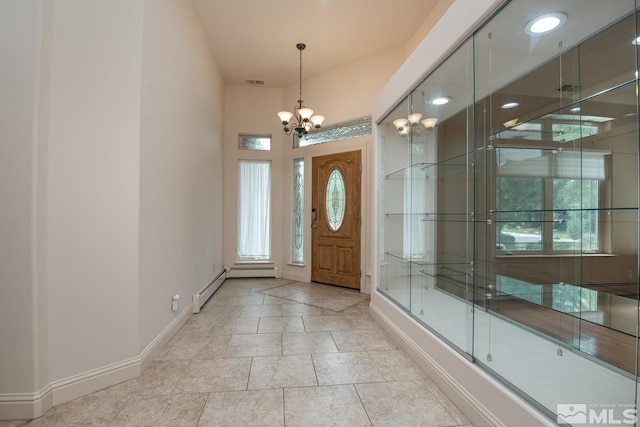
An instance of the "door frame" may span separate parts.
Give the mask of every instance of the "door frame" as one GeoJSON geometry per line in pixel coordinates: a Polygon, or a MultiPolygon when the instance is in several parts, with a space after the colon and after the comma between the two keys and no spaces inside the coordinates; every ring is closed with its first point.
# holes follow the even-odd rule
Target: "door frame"
{"type": "MultiPolygon", "coordinates": [[[[353,240],[348,240],[356,242],[358,258],[358,271],[353,271],[353,274],[343,276],[349,280],[353,280],[352,284],[358,283],[357,288],[344,284],[343,287],[360,290],[362,287],[363,269],[362,260],[362,224],[363,226],[362,213],[363,209],[362,202],[362,185],[364,168],[362,164],[363,156],[362,150],[352,150],[344,153],[352,159],[357,159],[357,163],[352,166],[358,166],[360,170],[353,170],[353,167],[349,168],[354,175],[347,175],[346,170],[342,171],[346,178],[353,176],[357,176],[357,189],[358,193],[352,198],[347,194],[347,202],[349,199],[357,201],[357,213],[346,207],[344,220],[353,222],[359,220],[358,228],[359,233],[349,233],[349,236],[353,236],[353,240]]],[[[318,156],[313,156],[311,160],[311,181],[312,191],[310,195],[312,206],[311,216],[314,208],[322,210],[321,207],[326,208],[325,202],[326,194],[318,193],[314,193],[314,190],[319,191],[325,188],[326,183],[317,182],[314,189],[315,169],[317,159],[332,157],[332,162],[340,162],[340,153],[331,154],[318,156]]],[[[314,226],[318,227],[318,220],[310,226],[311,242],[311,257],[310,255],[311,278],[313,281],[315,263],[318,259],[314,251],[319,248],[314,247],[314,226]]],[[[335,243],[332,237],[323,234],[322,236],[316,236],[316,242],[329,239],[329,242],[335,243]]],[[[333,275],[340,275],[340,272],[335,272],[328,274],[333,277],[326,280],[338,280],[333,275]]],[[[348,191],[355,191],[355,189],[350,189],[351,183],[344,182],[348,191]]],[[[323,212],[318,214],[321,219],[327,215],[323,212]]],[[[319,270],[316,274],[316,281],[321,273],[319,270]]],[[[340,234],[342,227],[337,230],[332,230],[340,234]]],[[[338,283],[332,283],[336,286],[342,286],[338,283]]],[[[327,227],[324,232],[331,232],[327,227]]],[[[322,225],[319,230],[323,230],[322,225]]]]}
{"type": "MultiPolygon", "coordinates": [[[[372,204],[373,198],[372,190],[373,186],[373,135],[366,135],[362,137],[293,149],[288,147],[287,166],[284,172],[285,191],[288,195],[287,212],[285,217],[289,225],[286,229],[291,230],[291,220],[292,192],[291,187],[293,159],[304,158],[305,165],[304,178],[304,192],[305,196],[304,205],[304,265],[296,265],[285,263],[281,271],[281,277],[288,279],[311,283],[311,216],[312,202],[311,198],[312,186],[312,158],[321,156],[353,151],[360,151],[362,168],[360,198],[361,196],[361,212],[362,224],[360,230],[360,261],[362,273],[360,280],[360,292],[370,294],[372,290],[372,258],[373,208],[372,204]]],[[[292,243],[289,231],[288,238],[282,239],[286,242],[284,248],[286,252],[285,257],[290,263],[292,243]]]]}

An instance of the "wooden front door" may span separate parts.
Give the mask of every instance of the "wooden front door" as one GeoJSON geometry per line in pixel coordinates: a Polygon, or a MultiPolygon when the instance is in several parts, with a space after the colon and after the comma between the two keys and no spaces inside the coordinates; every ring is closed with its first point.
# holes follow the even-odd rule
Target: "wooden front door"
{"type": "Polygon", "coordinates": [[[361,151],[355,151],[318,157],[314,157],[312,161],[312,281],[360,289],[361,194],[361,151]]]}

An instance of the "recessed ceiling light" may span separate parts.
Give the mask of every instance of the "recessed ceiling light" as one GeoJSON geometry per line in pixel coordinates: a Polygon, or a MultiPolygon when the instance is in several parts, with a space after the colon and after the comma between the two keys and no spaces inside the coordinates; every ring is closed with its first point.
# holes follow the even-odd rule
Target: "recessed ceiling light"
{"type": "Polygon", "coordinates": [[[573,107],[575,108],[571,108],[570,111],[571,112],[576,113],[581,111],[581,107],[573,107]]]}
{"type": "Polygon", "coordinates": [[[452,100],[452,98],[448,96],[443,96],[441,97],[436,98],[432,100],[431,99],[431,104],[436,105],[444,105],[448,103],[452,100]]]}
{"type": "Polygon", "coordinates": [[[519,106],[519,103],[515,102],[508,102],[510,103],[506,103],[501,106],[502,109],[511,109],[516,107],[519,106]]]}
{"type": "Polygon", "coordinates": [[[543,14],[529,21],[525,27],[525,32],[530,35],[537,35],[547,33],[560,27],[566,23],[567,19],[567,15],[562,12],[553,12],[551,13],[543,14]]]}

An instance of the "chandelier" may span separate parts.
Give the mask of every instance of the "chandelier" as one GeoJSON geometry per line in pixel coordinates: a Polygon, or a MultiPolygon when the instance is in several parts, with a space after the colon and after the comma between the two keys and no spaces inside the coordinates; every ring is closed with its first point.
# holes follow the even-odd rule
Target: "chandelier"
{"type": "Polygon", "coordinates": [[[315,116],[313,110],[304,106],[302,98],[302,51],[307,46],[303,43],[299,43],[295,46],[300,52],[300,67],[299,90],[299,94],[298,105],[294,106],[293,113],[286,111],[279,112],[278,115],[284,128],[284,132],[288,135],[292,134],[295,131],[300,138],[303,135],[308,134],[312,127],[319,129],[324,121],[325,117],[317,114],[315,116]]]}
{"type": "Polygon", "coordinates": [[[393,123],[400,135],[404,136],[408,134],[412,128],[414,128],[420,123],[422,123],[426,129],[433,129],[435,126],[438,120],[437,118],[428,118],[421,120],[422,114],[418,113],[414,113],[409,115],[407,119],[402,118],[394,120],[393,123]]]}

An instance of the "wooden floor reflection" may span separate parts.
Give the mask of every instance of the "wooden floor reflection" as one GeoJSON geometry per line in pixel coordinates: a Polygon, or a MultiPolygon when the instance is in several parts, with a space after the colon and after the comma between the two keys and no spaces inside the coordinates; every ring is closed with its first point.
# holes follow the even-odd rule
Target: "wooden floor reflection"
{"type": "Polygon", "coordinates": [[[637,356],[638,342],[636,336],[622,332],[563,313],[525,301],[509,297],[500,297],[492,300],[489,305],[489,310],[550,337],[558,340],[566,346],[586,354],[636,376],[639,365],[637,356]]]}

